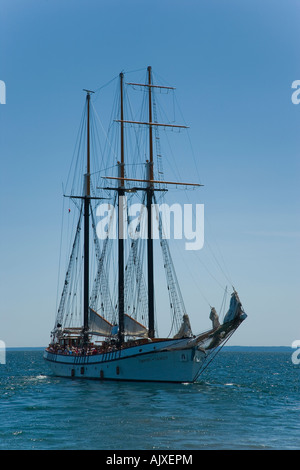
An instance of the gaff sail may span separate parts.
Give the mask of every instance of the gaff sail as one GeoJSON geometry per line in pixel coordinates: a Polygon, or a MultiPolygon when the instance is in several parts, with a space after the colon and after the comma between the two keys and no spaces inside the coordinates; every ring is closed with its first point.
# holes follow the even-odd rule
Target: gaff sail
{"type": "Polygon", "coordinates": [[[148,337],[148,329],[143,325],[128,315],[126,313],[124,316],[124,325],[125,335],[134,336],[144,337],[148,337]]]}
{"type": "MultiPolygon", "coordinates": [[[[89,311],[89,333],[93,335],[105,336],[107,337],[112,336],[117,333],[118,328],[113,325],[103,317],[97,313],[97,312],[90,308],[89,311]]],[[[137,321],[133,318],[126,314],[124,316],[124,334],[129,336],[148,337],[148,331],[146,327],[137,321]]]]}
{"type": "Polygon", "coordinates": [[[95,311],[94,310],[90,308],[89,311],[89,326],[90,334],[102,336],[111,336],[113,325],[95,311]]]}

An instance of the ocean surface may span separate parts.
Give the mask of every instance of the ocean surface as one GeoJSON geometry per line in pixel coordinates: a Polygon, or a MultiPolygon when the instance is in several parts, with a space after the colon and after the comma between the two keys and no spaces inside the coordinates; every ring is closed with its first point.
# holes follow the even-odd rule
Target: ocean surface
{"type": "Polygon", "coordinates": [[[157,451],[217,449],[284,449],[289,450],[300,449],[300,401],[299,386],[300,366],[292,363],[291,352],[231,351],[222,350],[196,384],[178,384],[106,382],[59,378],[51,375],[42,356],[43,350],[28,350],[6,351],[6,364],[0,365],[0,450],[71,450],[75,449],[116,450],[148,450],[157,451]]]}

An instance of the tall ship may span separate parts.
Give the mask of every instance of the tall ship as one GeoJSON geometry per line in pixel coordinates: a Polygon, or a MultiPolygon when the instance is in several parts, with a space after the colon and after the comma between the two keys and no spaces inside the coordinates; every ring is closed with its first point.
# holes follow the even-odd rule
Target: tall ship
{"type": "Polygon", "coordinates": [[[85,90],[86,96],[78,140],[78,149],[85,149],[74,153],[74,175],[69,193],[64,195],[64,199],[74,203],[68,213],[75,214],[72,224],[74,230],[65,270],[61,296],[58,301],[56,318],[49,345],[44,352],[44,357],[54,375],[63,377],[87,379],[129,381],[151,381],[185,383],[195,382],[247,316],[243,308],[237,292],[233,287],[228,307],[225,307],[222,323],[215,308],[211,307],[207,313],[212,323],[210,330],[194,334],[171,256],[170,242],[162,213],[157,209],[170,188],[174,189],[191,187],[200,192],[201,183],[178,181],[168,181],[164,176],[159,134],[160,130],[184,130],[186,126],[158,120],[156,95],[173,93],[174,87],[158,84],[153,79],[152,69],[148,66],[145,80],[140,82],[124,82],[124,72],[117,77],[117,99],[116,114],[112,118],[118,144],[114,147],[107,133],[106,146],[98,151],[91,150],[97,139],[95,131],[98,116],[93,105],[94,91],[85,90]],[[126,101],[128,87],[141,91],[143,114],[137,119],[126,101]],[[157,293],[163,278],[156,276],[157,244],[161,250],[161,260],[165,273],[168,308],[157,293]],[[158,318],[170,322],[168,334],[158,335],[158,318]],[[133,150],[128,150],[129,132],[133,132],[133,150]],[[137,127],[146,142],[145,146],[136,132],[137,127]],[[134,203],[140,208],[132,213],[134,203]],[[104,160],[107,149],[110,160],[104,160]]]}

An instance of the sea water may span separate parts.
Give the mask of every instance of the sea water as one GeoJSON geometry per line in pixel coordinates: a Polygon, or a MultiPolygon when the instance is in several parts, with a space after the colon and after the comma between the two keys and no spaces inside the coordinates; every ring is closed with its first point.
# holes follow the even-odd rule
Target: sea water
{"type": "Polygon", "coordinates": [[[93,380],[59,378],[52,375],[43,359],[41,350],[6,351],[6,364],[0,364],[0,449],[13,450],[68,450],[77,449],[114,450],[191,451],[206,449],[300,449],[300,405],[299,382],[300,366],[293,363],[291,353],[287,352],[227,351],[223,349],[196,384],[137,383],[131,382],[104,382],[93,380]]]}

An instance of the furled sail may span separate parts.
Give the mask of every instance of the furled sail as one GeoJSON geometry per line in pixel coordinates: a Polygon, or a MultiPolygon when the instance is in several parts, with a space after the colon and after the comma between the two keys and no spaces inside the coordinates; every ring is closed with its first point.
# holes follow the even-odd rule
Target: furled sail
{"type": "Polygon", "coordinates": [[[183,315],[182,324],[178,332],[174,337],[174,339],[177,339],[186,337],[190,337],[192,336],[192,332],[189,318],[187,314],[185,314],[183,315]]]}
{"type": "Polygon", "coordinates": [[[244,313],[242,309],[242,305],[238,296],[237,292],[234,290],[231,296],[230,304],[228,312],[226,314],[223,322],[224,324],[232,321],[240,315],[244,313]]]}
{"type": "Polygon", "coordinates": [[[97,313],[97,312],[90,308],[89,311],[89,326],[90,334],[100,335],[105,336],[110,336],[111,334],[112,329],[113,325],[110,323],[103,317],[97,313]]]}
{"type": "Polygon", "coordinates": [[[215,329],[219,327],[220,325],[219,318],[217,313],[214,307],[212,307],[211,310],[210,315],[209,317],[212,322],[213,329],[215,329]]]}

